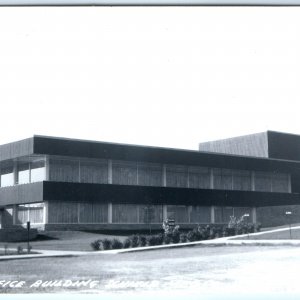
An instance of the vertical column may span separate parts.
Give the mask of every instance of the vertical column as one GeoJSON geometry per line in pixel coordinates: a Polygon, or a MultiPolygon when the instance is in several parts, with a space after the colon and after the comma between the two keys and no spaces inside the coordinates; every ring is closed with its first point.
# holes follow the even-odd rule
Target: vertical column
{"type": "Polygon", "coordinates": [[[191,223],[191,216],[192,210],[192,206],[188,206],[188,223],[191,223]]]}
{"type": "Polygon", "coordinates": [[[253,171],[251,171],[251,191],[255,191],[255,172],[253,171]]]}
{"type": "Polygon", "coordinates": [[[50,180],[50,167],[49,160],[49,156],[46,156],[45,159],[45,180],[48,181],[50,180]]]}
{"type": "Polygon", "coordinates": [[[110,158],[108,161],[108,183],[111,184],[112,184],[112,161],[110,158]]]}
{"type": "Polygon", "coordinates": [[[214,189],[214,181],[213,172],[213,168],[210,168],[210,189],[214,189]]]}
{"type": "MultiPolygon", "coordinates": [[[[162,186],[165,187],[166,187],[166,166],[167,165],[163,164],[162,169],[162,186]]],[[[163,206],[163,221],[167,220],[168,216],[167,215],[167,206],[165,203],[163,206]]]]}
{"type": "Polygon", "coordinates": [[[252,210],[252,222],[255,224],[257,221],[256,207],[253,207],[252,210]]]}
{"type": "Polygon", "coordinates": [[[44,202],[43,213],[43,223],[46,224],[48,223],[48,201],[46,201],[44,202]]]}
{"type": "Polygon", "coordinates": [[[167,205],[163,205],[163,221],[164,221],[168,218],[167,215],[167,205]]]}
{"type": "Polygon", "coordinates": [[[292,193],[291,177],[291,174],[288,174],[288,192],[291,193],[292,193]]]}
{"type": "Polygon", "coordinates": [[[187,187],[188,189],[190,184],[189,183],[190,180],[189,179],[189,167],[187,167],[187,187]]]}
{"type": "Polygon", "coordinates": [[[17,205],[13,205],[12,214],[13,221],[13,225],[16,225],[17,223],[17,210],[18,206],[17,205]]]}
{"type": "Polygon", "coordinates": [[[78,174],[79,178],[78,176],[78,181],[80,184],[81,180],[81,161],[79,157],[78,165],[79,169],[78,174]]]}
{"type": "Polygon", "coordinates": [[[167,165],[163,164],[162,169],[162,186],[165,187],[166,187],[166,166],[167,165]]]}
{"type": "Polygon", "coordinates": [[[140,223],[140,214],[139,205],[136,205],[137,213],[137,223],[140,223]]]}
{"type": "Polygon", "coordinates": [[[29,170],[28,168],[29,172],[29,183],[31,183],[31,163],[29,162],[28,166],[29,170]]]}
{"type": "Polygon", "coordinates": [[[78,202],[77,205],[77,222],[79,225],[80,221],[80,202],[78,202]]]}
{"type": "Polygon", "coordinates": [[[211,206],[211,223],[214,224],[215,222],[215,213],[214,206],[211,206]]]}
{"type": "Polygon", "coordinates": [[[108,223],[112,223],[112,203],[108,203],[108,223]]]}
{"type": "Polygon", "coordinates": [[[139,174],[138,161],[136,164],[137,177],[136,182],[138,186],[139,184],[139,174]]]}
{"type": "Polygon", "coordinates": [[[13,166],[13,182],[14,180],[13,184],[15,185],[18,184],[18,166],[16,161],[14,161],[13,166]]]}

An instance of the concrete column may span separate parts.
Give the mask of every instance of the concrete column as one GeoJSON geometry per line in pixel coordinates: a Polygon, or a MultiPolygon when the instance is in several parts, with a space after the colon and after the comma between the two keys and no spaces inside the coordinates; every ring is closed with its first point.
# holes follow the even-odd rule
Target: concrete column
{"type": "Polygon", "coordinates": [[[167,205],[163,205],[163,220],[164,222],[167,218],[167,205]]]}
{"type": "Polygon", "coordinates": [[[257,223],[257,220],[256,207],[253,207],[252,210],[252,221],[254,224],[257,223]]]}
{"type": "Polygon", "coordinates": [[[188,223],[191,223],[191,218],[192,206],[188,206],[188,223]]]}
{"type": "Polygon", "coordinates": [[[78,181],[80,184],[81,180],[81,162],[79,158],[78,165],[79,169],[78,176],[78,181]]]}
{"type": "Polygon", "coordinates": [[[29,161],[29,183],[31,183],[31,164],[29,161]]]}
{"type": "Polygon", "coordinates": [[[79,225],[80,221],[80,202],[78,202],[77,205],[77,222],[79,225]]]}
{"type": "Polygon", "coordinates": [[[214,179],[213,172],[213,168],[210,168],[210,189],[214,189],[214,179]]]}
{"type": "Polygon", "coordinates": [[[253,171],[251,171],[251,191],[255,191],[255,172],[253,171]]]}
{"type": "Polygon", "coordinates": [[[44,202],[43,217],[44,222],[42,223],[47,224],[48,222],[48,201],[44,202]]]}
{"type": "Polygon", "coordinates": [[[166,166],[167,165],[163,164],[162,171],[162,186],[165,187],[166,187],[166,166]]]}
{"type": "Polygon", "coordinates": [[[291,193],[292,193],[292,189],[291,178],[291,174],[288,174],[288,192],[291,193]]]}
{"type": "Polygon", "coordinates": [[[139,223],[140,218],[140,214],[139,205],[136,205],[137,213],[137,223],[139,223]]]}
{"type": "Polygon", "coordinates": [[[110,158],[108,161],[108,183],[111,184],[112,184],[112,161],[110,158]]]}
{"type": "Polygon", "coordinates": [[[14,180],[13,184],[15,185],[18,184],[18,169],[17,162],[14,162],[13,167],[13,182],[14,180]]]}
{"type": "Polygon", "coordinates": [[[112,223],[112,203],[108,203],[108,223],[112,223]]]}
{"type": "Polygon", "coordinates": [[[12,214],[13,221],[13,225],[16,225],[17,223],[17,205],[13,205],[12,214]]]}
{"type": "Polygon", "coordinates": [[[50,180],[50,167],[49,160],[49,156],[46,156],[45,159],[45,180],[48,181],[50,180]]]}
{"type": "Polygon", "coordinates": [[[214,206],[211,206],[211,223],[214,224],[215,222],[215,213],[214,206]]]}

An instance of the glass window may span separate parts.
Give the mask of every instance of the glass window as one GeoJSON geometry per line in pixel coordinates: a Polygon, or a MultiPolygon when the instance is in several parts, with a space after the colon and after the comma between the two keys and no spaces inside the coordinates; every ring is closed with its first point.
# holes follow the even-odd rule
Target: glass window
{"type": "Polygon", "coordinates": [[[172,165],[174,166],[168,165],[166,168],[166,186],[169,187],[187,187],[188,181],[188,170],[186,166],[178,166],[172,165]]]}
{"type": "Polygon", "coordinates": [[[18,165],[18,184],[26,184],[30,182],[30,178],[29,163],[25,163],[27,164],[22,164],[18,165]]]}
{"type": "Polygon", "coordinates": [[[137,183],[137,163],[135,162],[117,161],[113,161],[112,164],[112,180],[113,184],[136,185],[137,183]]]}
{"type": "Polygon", "coordinates": [[[139,185],[150,186],[162,186],[162,166],[158,164],[142,163],[138,163],[138,183],[139,185]]]}
{"type": "Polygon", "coordinates": [[[2,168],[1,171],[1,187],[13,186],[14,184],[14,179],[13,168],[11,167],[7,167],[9,168],[2,168]]]}
{"type": "Polygon", "coordinates": [[[79,182],[79,160],[58,159],[54,158],[50,158],[49,162],[50,168],[50,180],[54,181],[69,182],[79,182]]]}
{"type": "Polygon", "coordinates": [[[229,223],[231,215],[232,216],[234,216],[233,208],[231,207],[216,207],[214,208],[215,218],[215,223],[229,223]]]}
{"type": "Polygon", "coordinates": [[[255,191],[270,192],[271,192],[272,188],[272,178],[271,173],[263,172],[255,172],[255,191]]]}
{"type": "Polygon", "coordinates": [[[252,221],[252,209],[248,207],[234,207],[234,216],[238,219],[240,218],[246,214],[250,215],[248,216],[250,217],[245,217],[245,221],[251,223],[252,221]]]}
{"type": "Polygon", "coordinates": [[[162,209],[162,205],[139,205],[139,223],[149,224],[150,223],[162,223],[162,215],[163,211],[162,209]]]}
{"type": "Polygon", "coordinates": [[[233,189],[235,190],[239,190],[250,191],[251,189],[251,172],[249,171],[238,170],[234,170],[232,171],[233,179],[233,189]]]}
{"type": "Polygon", "coordinates": [[[37,162],[32,162],[30,166],[30,173],[31,171],[30,178],[32,183],[35,182],[40,182],[45,180],[46,178],[46,174],[45,165],[44,161],[35,161],[37,162]]]}
{"type": "Polygon", "coordinates": [[[108,161],[104,160],[94,160],[96,161],[81,160],[80,163],[80,182],[87,183],[108,183],[108,161]]]}
{"type": "Polygon", "coordinates": [[[198,188],[209,189],[210,187],[210,169],[205,167],[189,167],[189,187],[192,188],[198,188]]]}
{"type": "Polygon", "coordinates": [[[226,169],[213,169],[214,187],[214,189],[220,189],[231,190],[232,188],[232,170],[226,169]]]}
{"type": "Polygon", "coordinates": [[[130,204],[113,204],[112,207],[112,222],[115,223],[138,223],[138,215],[139,209],[138,205],[130,204]]]}
{"type": "Polygon", "coordinates": [[[175,220],[175,224],[178,223],[188,223],[189,221],[188,206],[180,205],[168,205],[167,208],[167,218],[169,219],[173,219],[175,220]]]}
{"type": "Polygon", "coordinates": [[[49,201],[48,206],[48,219],[49,223],[64,223],[68,224],[73,223],[78,223],[78,203],[74,202],[59,202],[49,201]]]}
{"type": "Polygon", "coordinates": [[[211,209],[210,207],[198,206],[193,206],[191,207],[190,216],[190,223],[210,223],[211,221],[211,209]]]}
{"type": "Polygon", "coordinates": [[[277,192],[288,193],[289,191],[289,175],[287,174],[278,174],[274,173],[272,177],[272,190],[273,192],[277,192]]]}
{"type": "Polygon", "coordinates": [[[86,202],[88,203],[79,203],[79,211],[80,223],[107,223],[108,221],[108,206],[107,204],[86,202]]]}
{"type": "Polygon", "coordinates": [[[44,204],[42,203],[34,203],[36,204],[32,204],[18,205],[17,210],[17,223],[20,224],[24,224],[28,221],[29,221],[33,224],[37,224],[44,223],[44,204]]]}

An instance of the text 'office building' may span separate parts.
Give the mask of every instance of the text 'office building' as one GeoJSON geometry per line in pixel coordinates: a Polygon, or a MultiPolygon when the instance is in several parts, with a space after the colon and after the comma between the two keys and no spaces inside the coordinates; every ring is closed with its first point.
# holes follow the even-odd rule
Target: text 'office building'
{"type": "Polygon", "coordinates": [[[25,224],[29,220],[33,226],[48,229],[145,229],[151,223],[153,228],[160,228],[163,220],[171,218],[183,227],[191,227],[197,224],[227,224],[231,216],[241,216],[249,213],[249,222],[261,222],[264,226],[300,221],[300,136],[274,132],[264,133],[200,144],[200,151],[194,151],[119,144],[38,136],[0,146],[1,185],[0,190],[0,215],[2,228],[25,224]],[[286,220],[285,210],[292,211],[291,220],[286,220]]]}

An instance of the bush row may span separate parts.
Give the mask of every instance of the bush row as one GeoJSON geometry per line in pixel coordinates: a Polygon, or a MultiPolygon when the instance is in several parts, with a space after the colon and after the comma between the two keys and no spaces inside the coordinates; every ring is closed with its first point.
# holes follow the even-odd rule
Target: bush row
{"type": "Polygon", "coordinates": [[[232,228],[219,226],[210,226],[212,225],[202,226],[199,225],[195,228],[187,232],[180,232],[177,227],[173,230],[153,235],[142,235],[136,234],[129,237],[122,242],[117,239],[109,239],[97,240],[91,243],[91,247],[95,250],[107,250],[114,249],[131,248],[149,246],[154,246],[166,244],[170,244],[191,242],[212,239],[220,237],[229,236],[233,236],[238,234],[242,234],[251,233],[255,231],[259,231],[259,227],[257,227],[253,224],[246,224],[245,226],[233,227],[232,228]]]}

